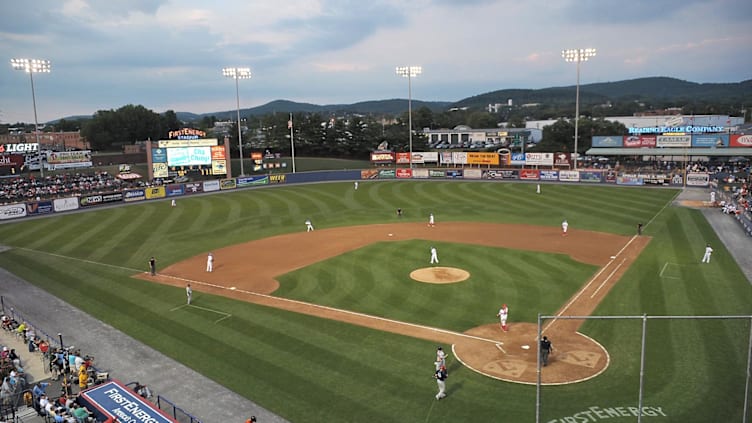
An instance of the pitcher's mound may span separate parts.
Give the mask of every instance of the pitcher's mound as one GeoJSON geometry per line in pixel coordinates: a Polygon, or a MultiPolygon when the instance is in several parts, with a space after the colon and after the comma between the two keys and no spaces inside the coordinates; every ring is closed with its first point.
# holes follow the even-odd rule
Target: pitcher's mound
{"type": "Polygon", "coordinates": [[[463,281],[470,277],[470,273],[461,269],[449,267],[429,267],[415,270],[410,273],[410,277],[415,280],[420,282],[440,284],[454,283],[463,281]]]}

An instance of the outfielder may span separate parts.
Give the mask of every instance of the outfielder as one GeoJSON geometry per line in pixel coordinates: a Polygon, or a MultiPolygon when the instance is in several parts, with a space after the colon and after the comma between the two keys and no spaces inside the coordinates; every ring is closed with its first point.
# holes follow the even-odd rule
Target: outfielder
{"type": "Polygon", "coordinates": [[[305,222],[306,227],[306,231],[309,232],[314,231],[314,228],[310,219],[307,219],[305,222]]]}
{"type": "Polygon", "coordinates": [[[568,223],[566,219],[564,219],[561,225],[562,229],[562,236],[565,236],[567,233],[568,227],[568,223]]]}
{"type": "Polygon", "coordinates": [[[186,289],[187,301],[187,305],[190,305],[192,300],[192,289],[190,284],[187,284],[186,289]]]}
{"type": "Polygon", "coordinates": [[[354,184],[354,190],[358,190],[359,185],[358,181],[355,181],[354,184]]]}
{"type": "Polygon", "coordinates": [[[541,189],[540,184],[537,184],[536,187],[536,194],[540,194],[541,193],[541,189]]]}
{"type": "Polygon", "coordinates": [[[435,247],[431,247],[430,250],[431,255],[430,260],[430,264],[438,264],[439,262],[437,254],[437,250],[435,247]]]}
{"type": "Polygon", "coordinates": [[[710,263],[710,258],[713,251],[713,250],[709,243],[706,246],[704,255],[702,259],[701,263],[710,263]]]}
{"type": "Polygon", "coordinates": [[[206,272],[213,272],[213,262],[214,260],[213,253],[209,252],[207,258],[206,268],[206,272]]]}
{"type": "Polygon", "coordinates": [[[500,309],[496,316],[500,318],[500,324],[501,328],[504,332],[508,332],[507,324],[508,312],[508,308],[506,304],[503,304],[500,309]]]}

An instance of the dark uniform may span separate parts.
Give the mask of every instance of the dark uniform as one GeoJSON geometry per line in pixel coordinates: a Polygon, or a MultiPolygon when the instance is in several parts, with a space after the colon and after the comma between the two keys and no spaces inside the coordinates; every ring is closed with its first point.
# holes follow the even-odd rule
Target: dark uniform
{"type": "Polygon", "coordinates": [[[153,277],[155,275],[156,271],[156,261],[154,257],[151,257],[149,260],[150,273],[153,277]]]}
{"type": "Polygon", "coordinates": [[[546,366],[548,362],[548,358],[552,348],[551,343],[546,336],[543,336],[542,340],[540,342],[540,347],[541,361],[543,366],[546,366]]]}

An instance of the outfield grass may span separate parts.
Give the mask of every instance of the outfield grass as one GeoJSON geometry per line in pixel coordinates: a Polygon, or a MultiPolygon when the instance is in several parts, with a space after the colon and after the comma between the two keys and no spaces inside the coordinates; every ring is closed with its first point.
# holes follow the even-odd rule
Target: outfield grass
{"type": "MultiPolygon", "coordinates": [[[[543,194],[536,195],[532,184],[422,181],[362,181],[358,192],[348,183],[285,186],[183,198],[176,209],[161,201],[0,225],[0,240],[16,248],[0,254],[0,265],[294,422],[402,421],[407,422],[534,421],[535,387],[498,382],[450,362],[449,397],[440,403],[435,401],[436,383],[431,379],[434,343],[198,293],[194,304],[233,315],[217,324],[213,313],[185,308],[169,311],[184,302],[184,290],[130,278],[134,271],[145,271],[148,257],[156,254],[160,267],[226,245],[302,229],[301,222],[310,217],[319,228],[395,221],[394,209],[402,207],[405,221],[425,221],[432,211],[438,220],[523,223],[558,227],[564,217],[572,228],[632,235],[638,222],[649,223],[644,232],[654,239],[596,312],[601,315],[687,315],[752,314],[752,288],[698,211],[668,206],[676,190],[543,184],[543,194]],[[698,265],[706,241],[716,246],[711,265],[698,265]],[[658,277],[665,263],[673,263],[671,278],[658,277]]],[[[440,247],[461,252],[462,265],[474,270],[470,283],[450,285],[400,284],[400,276],[415,260],[426,261],[425,251],[408,241],[369,246],[281,277],[280,295],[457,330],[493,321],[498,296],[511,297],[512,319],[534,322],[538,313],[553,313],[595,269],[562,256],[452,244],[440,247]]],[[[749,322],[649,321],[644,404],[669,414],[662,421],[702,422],[741,421],[749,322]]],[[[607,347],[613,360],[607,372],[589,382],[542,389],[542,421],[559,421],[591,407],[636,407],[642,321],[588,321],[582,329],[607,347]]],[[[635,417],[610,420],[635,421],[635,417]]]]}

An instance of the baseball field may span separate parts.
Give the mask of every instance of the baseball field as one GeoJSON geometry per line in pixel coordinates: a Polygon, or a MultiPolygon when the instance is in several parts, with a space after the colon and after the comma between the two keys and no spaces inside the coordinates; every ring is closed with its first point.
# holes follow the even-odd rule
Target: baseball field
{"type": "MultiPolygon", "coordinates": [[[[294,422],[366,422],[535,421],[535,339],[538,314],[614,316],[752,315],[752,287],[699,211],[673,204],[677,190],[573,185],[544,185],[541,195],[525,183],[423,181],[361,181],[357,192],[351,182],[274,187],[181,198],[174,208],[165,200],[0,225],[0,240],[12,248],[0,255],[1,266],[294,422]],[[437,402],[432,363],[437,345],[451,348],[447,398],[437,402]],[[500,331],[496,314],[502,302],[510,306],[509,332],[500,331]],[[699,264],[707,242],[715,246],[711,264],[699,264]],[[429,248],[437,247],[441,270],[429,266],[429,248]],[[185,306],[185,284],[190,282],[194,290],[193,306],[185,306]],[[145,275],[150,256],[156,256],[158,276],[145,275]],[[211,251],[216,259],[213,273],[205,273],[206,254],[211,251]],[[305,233],[305,219],[311,219],[317,230],[305,233]],[[568,220],[570,233],[562,237],[560,223],[568,220]],[[645,223],[643,236],[635,237],[637,222],[645,223]],[[428,275],[421,282],[410,275],[418,270],[428,275]],[[436,216],[436,227],[426,226],[430,212],[436,216]]],[[[642,406],[645,419],[670,422],[742,421],[751,321],[740,319],[626,319],[545,321],[554,349],[549,366],[542,370],[541,422],[636,421],[642,365],[644,370],[642,406]],[[640,361],[642,328],[646,333],[645,362],[640,361]]]]}

